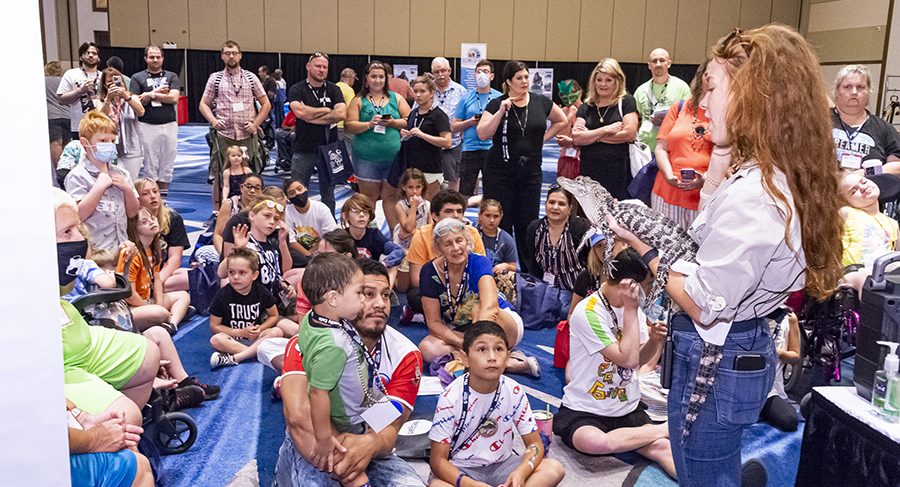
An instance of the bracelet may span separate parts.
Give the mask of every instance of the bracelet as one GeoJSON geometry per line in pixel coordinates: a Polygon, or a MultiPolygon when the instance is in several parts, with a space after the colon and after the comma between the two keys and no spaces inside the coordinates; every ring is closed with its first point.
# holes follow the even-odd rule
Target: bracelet
{"type": "Polygon", "coordinates": [[[650,264],[653,259],[657,258],[659,254],[658,249],[652,248],[649,250],[640,257],[641,262],[645,267],[649,269],[650,264]]]}
{"type": "Polygon", "coordinates": [[[716,181],[712,179],[705,179],[705,182],[715,187],[719,187],[721,183],[721,181],[716,181]]]}
{"type": "Polygon", "coordinates": [[[460,473],[456,480],[456,484],[455,482],[456,487],[460,487],[461,486],[461,482],[464,477],[467,477],[467,475],[463,473],[460,473]]]}

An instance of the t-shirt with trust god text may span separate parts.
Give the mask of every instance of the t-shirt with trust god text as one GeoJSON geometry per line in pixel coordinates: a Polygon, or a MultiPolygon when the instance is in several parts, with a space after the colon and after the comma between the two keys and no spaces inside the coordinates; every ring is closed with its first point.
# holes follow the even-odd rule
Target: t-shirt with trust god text
{"type": "Polygon", "coordinates": [[[276,304],[274,296],[258,281],[254,281],[248,294],[244,295],[234,290],[230,284],[220,288],[216,294],[210,307],[210,315],[222,318],[222,325],[235,329],[241,329],[250,327],[262,322],[265,311],[276,304]]]}

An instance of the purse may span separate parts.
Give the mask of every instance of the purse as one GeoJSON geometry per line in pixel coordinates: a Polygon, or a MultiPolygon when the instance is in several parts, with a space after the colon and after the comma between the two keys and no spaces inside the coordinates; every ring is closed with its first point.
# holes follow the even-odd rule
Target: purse
{"type": "Polygon", "coordinates": [[[408,141],[401,141],[400,148],[395,156],[388,174],[387,181],[389,185],[395,188],[399,187],[403,175],[409,166],[408,157],[408,141]]]}
{"type": "Polygon", "coordinates": [[[568,321],[564,320],[559,322],[556,328],[557,331],[554,344],[553,365],[556,368],[560,368],[565,369],[570,357],[570,330],[568,321]]]}
{"type": "Polygon", "coordinates": [[[217,264],[201,264],[188,270],[189,291],[191,303],[200,315],[205,316],[209,316],[209,308],[220,286],[217,274],[217,264]]]}
{"type": "MultiPolygon", "coordinates": [[[[649,164],[652,158],[652,154],[648,146],[639,140],[636,139],[629,143],[629,148],[630,166],[632,177],[636,176],[643,167],[649,164]]],[[[620,98],[618,104],[618,108],[621,119],[625,118],[622,111],[622,102],[620,98]]]]}
{"type": "Polygon", "coordinates": [[[523,321],[524,328],[531,330],[548,328],[557,325],[559,321],[565,319],[565,314],[561,316],[562,301],[560,297],[560,289],[552,286],[532,275],[520,272],[516,276],[516,309],[523,321]]]}

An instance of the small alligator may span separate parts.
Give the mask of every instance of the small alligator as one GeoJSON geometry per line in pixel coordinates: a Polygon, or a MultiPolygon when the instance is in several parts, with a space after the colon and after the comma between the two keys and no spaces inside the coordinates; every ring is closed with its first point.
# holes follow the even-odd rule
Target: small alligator
{"type": "Polygon", "coordinates": [[[562,177],[558,178],[558,185],[573,194],[596,231],[606,236],[604,258],[607,277],[613,268],[613,245],[615,236],[606,221],[606,215],[610,215],[623,227],[631,231],[642,241],[658,249],[660,256],[658,271],[650,292],[642,306],[649,306],[662,293],[668,280],[668,271],[672,264],[679,260],[695,263],[698,246],[680,226],[660,213],[642,204],[618,201],[599,183],[587,177],[580,176],[573,180],[562,177]]]}

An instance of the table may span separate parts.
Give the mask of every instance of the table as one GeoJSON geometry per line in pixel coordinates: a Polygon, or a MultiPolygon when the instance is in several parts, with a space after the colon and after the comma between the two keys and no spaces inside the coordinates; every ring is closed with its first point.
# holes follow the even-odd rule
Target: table
{"type": "Polygon", "coordinates": [[[831,486],[900,486],[900,424],[890,424],[878,417],[873,406],[857,395],[854,387],[815,387],[812,393],[809,417],[805,425],[797,476],[796,485],[820,487],[831,486]]]}

